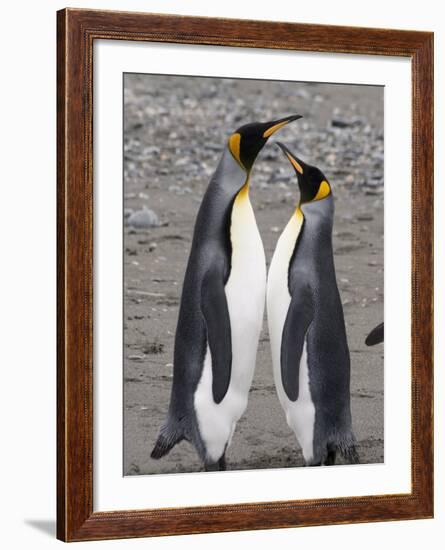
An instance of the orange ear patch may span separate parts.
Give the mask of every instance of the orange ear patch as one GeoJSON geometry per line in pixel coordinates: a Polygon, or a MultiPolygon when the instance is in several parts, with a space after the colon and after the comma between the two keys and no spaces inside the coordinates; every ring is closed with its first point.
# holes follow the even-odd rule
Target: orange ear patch
{"type": "Polygon", "coordinates": [[[241,136],[239,133],[235,133],[230,136],[229,141],[229,148],[232,154],[239,164],[242,165],[240,158],[240,146],[241,136]]]}
{"type": "Polygon", "coordinates": [[[324,179],[320,184],[319,188],[316,195],[312,200],[314,201],[323,199],[324,198],[329,195],[331,191],[328,182],[324,179]]]}

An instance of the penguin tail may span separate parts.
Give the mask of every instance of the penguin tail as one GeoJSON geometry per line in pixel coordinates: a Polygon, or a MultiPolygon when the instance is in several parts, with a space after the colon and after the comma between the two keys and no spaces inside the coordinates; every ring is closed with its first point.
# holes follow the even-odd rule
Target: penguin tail
{"type": "Polygon", "coordinates": [[[184,439],[184,436],[182,432],[179,428],[174,426],[170,421],[168,421],[161,429],[154,447],[151,453],[151,458],[155,459],[159,459],[169,453],[172,448],[178,443],[184,439]]]}
{"type": "Polygon", "coordinates": [[[348,464],[360,464],[360,458],[357,451],[357,443],[353,433],[349,433],[336,438],[336,442],[331,442],[333,443],[332,447],[339,452],[348,464]]]}
{"type": "Polygon", "coordinates": [[[336,433],[334,437],[330,441],[327,446],[327,462],[324,464],[335,464],[335,454],[338,452],[343,458],[347,464],[360,464],[360,459],[357,450],[357,442],[353,433],[349,431],[345,433],[336,433]]]}
{"type": "Polygon", "coordinates": [[[348,464],[359,464],[360,462],[359,456],[355,445],[350,446],[343,449],[339,449],[343,457],[348,464]]]}

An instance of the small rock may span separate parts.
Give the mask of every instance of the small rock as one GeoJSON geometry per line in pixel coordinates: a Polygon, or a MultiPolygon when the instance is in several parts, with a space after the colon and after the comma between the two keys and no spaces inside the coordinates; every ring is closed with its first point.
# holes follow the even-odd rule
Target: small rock
{"type": "Polygon", "coordinates": [[[145,356],[143,355],[139,355],[133,354],[128,356],[128,359],[134,361],[141,361],[143,360],[145,356]]]}
{"type": "Polygon", "coordinates": [[[183,195],[187,193],[192,193],[192,192],[191,188],[186,186],[184,187],[177,185],[171,185],[167,188],[169,192],[173,192],[179,195],[183,195]]]}
{"type": "Polygon", "coordinates": [[[331,122],[332,127],[336,128],[340,128],[342,129],[361,125],[361,123],[362,123],[360,119],[354,119],[348,120],[337,117],[337,118],[332,119],[331,122]]]}
{"type": "MultiPolygon", "coordinates": [[[[266,149],[262,155],[262,157],[264,160],[273,161],[277,159],[278,157],[278,150],[270,147],[266,149]]],[[[272,170],[273,169],[269,170],[272,171],[272,170]]]]}
{"type": "Polygon", "coordinates": [[[163,353],[164,349],[164,345],[163,343],[155,342],[151,342],[144,346],[143,351],[146,354],[158,354],[163,353]]]}
{"type": "Polygon", "coordinates": [[[383,180],[381,179],[367,179],[364,183],[364,184],[366,187],[375,188],[383,185],[383,180]]]}
{"type": "Polygon", "coordinates": [[[271,183],[277,183],[290,181],[288,180],[290,179],[289,175],[273,174],[271,179],[270,182],[271,183]]]}
{"type": "Polygon", "coordinates": [[[380,188],[368,189],[365,191],[365,195],[372,196],[376,196],[380,195],[384,193],[384,191],[383,187],[380,188]]]}
{"type": "Polygon", "coordinates": [[[144,206],[142,210],[135,211],[129,216],[127,220],[127,224],[137,228],[145,228],[156,227],[160,225],[159,219],[155,212],[151,210],[144,206]]]}
{"type": "MultiPolygon", "coordinates": [[[[140,470],[139,466],[133,463],[132,463],[129,468],[126,474],[127,475],[136,475],[140,474],[140,470]]],[[[141,409],[142,410],[143,410],[142,406],[141,409]]]]}
{"type": "Polygon", "coordinates": [[[310,95],[308,91],[304,88],[301,88],[296,91],[296,96],[301,99],[305,99],[303,100],[309,99],[310,95]]]}
{"type": "Polygon", "coordinates": [[[204,146],[205,149],[208,150],[212,151],[219,152],[221,151],[223,147],[222,145],[217,143],[207,142],[204,146]]]}
{"type": "Polygon", "coordinates": [[[159,147],[155,146],[147,146],[149,147],[145,147],[143,151],[144,155],[148,156],[151,155],[158,155],[160,154],[160,150],[159,147]]]}

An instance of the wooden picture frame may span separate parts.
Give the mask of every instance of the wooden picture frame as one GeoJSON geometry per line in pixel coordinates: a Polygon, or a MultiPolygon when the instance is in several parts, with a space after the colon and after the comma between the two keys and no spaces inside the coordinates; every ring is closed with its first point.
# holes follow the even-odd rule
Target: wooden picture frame
{"type": "Polygon", "coordinates": [[[292,527],[300,526],[425,518],[433,517],[433,175],[433,33],[344,27],[132,13],[65,9],[57,13],[57,103],[58,245],[58,307],[57,538],[66,541],[73,541],[292,527]],[[412,446],[411,493],[400,494],[179,508],[93,512],[93,183],[92,140],[93,118],[93,43],[97,39],[195,44],[408,57],[412,64],[412,414],[411,439],[412,446]]]}

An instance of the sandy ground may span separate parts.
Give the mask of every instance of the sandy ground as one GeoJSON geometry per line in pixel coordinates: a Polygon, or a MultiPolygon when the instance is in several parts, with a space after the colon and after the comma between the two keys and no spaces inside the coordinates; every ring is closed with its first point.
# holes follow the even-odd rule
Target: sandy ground
{"type": "MultiPolygon", "coordinates": [[[[270,120],[294,113],[302,114],[305,118],[280,131],[278,139],[286,143],[304,160],[321,168],[331,183],[335,197],[334,245],[338,284],[343,302],[352,366],[352,415],[361,463],[383,462],[383,345],[367,348],[364,343],[367,332],[383,319],[383,89],[374,87],[268,82],[140,75],[126,75],[124,81],[125,102],[124,121],[124,197],[126,221],[124,233],[124,475],[198,471],[202,469],[194,449],[186,441],[175,447],[169,455],[158,461],[152,460],[150,456],[158,431],[166,416],[172,379],[174,337],[183,277],[191,243],[193,224],[201,199],[228,135],[240,125],[255,120],[270,120]],[[135,228],[128,224],[128,216],[145,205],[156,213],[159,225],[151,228],[135,228]]],[[[253,383],[246,412],[239,421],[227,458],[229,469],[269,468],[303,466],[303,459],[293,434],[287,425],[274,388],[267,325],[264,321],[253,383]]],[[[289,165],[271,141],[258,157],[251,179],[251,197],[269,264],[278,237],[298,201],[298,188],[289,165]]]]}

